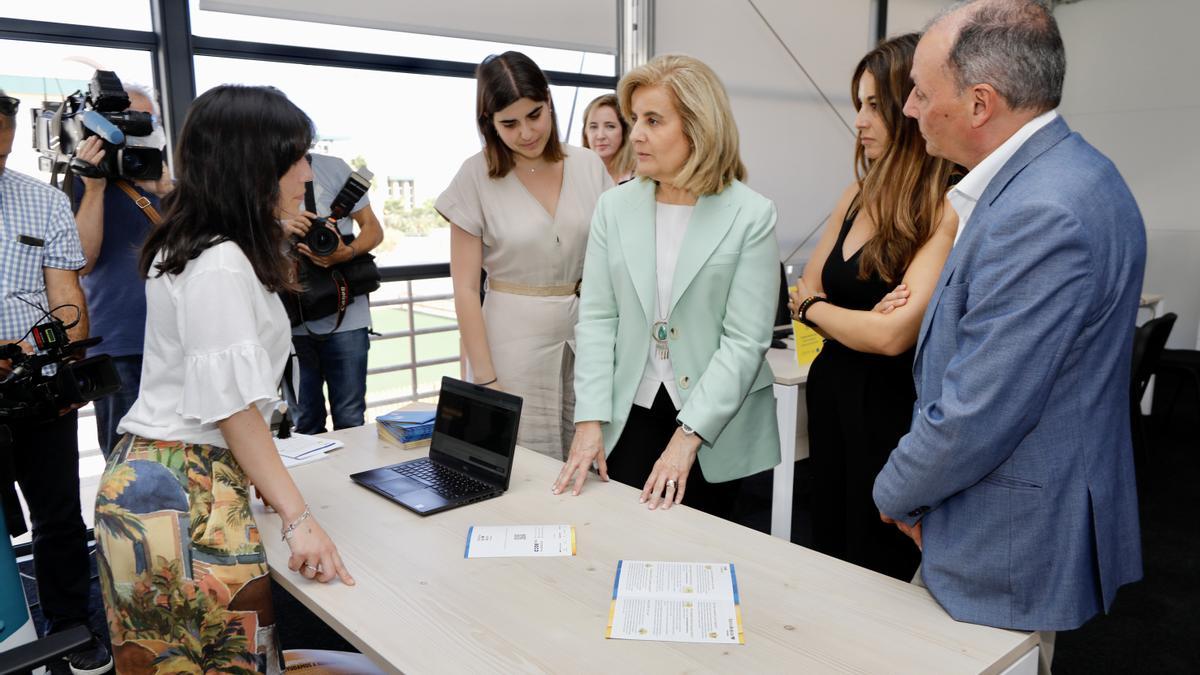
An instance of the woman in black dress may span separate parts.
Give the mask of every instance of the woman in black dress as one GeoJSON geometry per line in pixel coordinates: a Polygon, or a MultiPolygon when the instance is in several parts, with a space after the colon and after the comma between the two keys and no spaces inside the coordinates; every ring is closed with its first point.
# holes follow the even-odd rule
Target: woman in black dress
{"type": "Polygon", "coordinates": [[[958,219],[944,198],[955,172],[953,164],[928,156],[916,121],[905,116],[902,109],[914,86],[909,76],[918,35],[908,34],[882,43],[860,60],[852,79],[851,95],[857,111],[856,180],[844,191],[800,280],[792,301],[795,314],[826,337],[824,348],[812,365],[807,383],[810,453],[813,475],[813,547],[822,552],[906,581],[911,579],[919,561],[919,550],[896,527],[882,522],[872,499],[873,481],[902,435],[909,430],[915,393],[912,377],[913,351],[923,313],[954,241],[958,219]],[[871,309],[898,284],[897,299],[886,312],[871,309]]]}

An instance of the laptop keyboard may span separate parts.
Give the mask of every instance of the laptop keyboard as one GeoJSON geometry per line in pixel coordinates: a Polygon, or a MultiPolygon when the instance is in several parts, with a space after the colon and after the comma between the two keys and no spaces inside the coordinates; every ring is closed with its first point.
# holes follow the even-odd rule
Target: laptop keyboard
{"type": "Polygon", "coordinates": [[[450,499],[477,494],[492,489],[489,485],[460,473],[429,461],[402,464],[391,468],[395,472],[423,483],[445,498],[450,499]]]}

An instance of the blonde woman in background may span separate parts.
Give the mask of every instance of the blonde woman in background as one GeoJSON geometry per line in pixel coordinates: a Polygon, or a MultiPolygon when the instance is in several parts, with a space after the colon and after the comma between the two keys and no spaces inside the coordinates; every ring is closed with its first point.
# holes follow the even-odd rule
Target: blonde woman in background
{"type": "Polygon", "coordinates": [[[582,138],[583,147],[591,149],[604,161],[607,171],[615,184],[620,184],[633,179],[635,161],[632,145],[629,141],[629,125],[621,114],[618,100],[616,94],[605,94],[590,102],[583,113],[584,127],[582,138]]]}

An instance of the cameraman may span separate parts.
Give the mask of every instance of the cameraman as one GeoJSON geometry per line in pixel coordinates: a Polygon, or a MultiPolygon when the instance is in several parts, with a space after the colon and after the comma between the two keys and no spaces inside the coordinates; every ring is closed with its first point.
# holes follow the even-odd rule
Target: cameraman
{"type": "MultiPolygon", "coordinates": [[[[334,315],[306,322],[293,328],[293,342],[299,365],[298,402],[289,397],[297,433],[314,434],[325,432],[326,404],[323,388],[327,385],[329,390],[329,406],[335,430],[363,425],[366,406],[366,380],[369,343],[368,332],[371,321],[368,295],[359,295],[347,308],[341,324],[335,329],[338,318],[334,315]]],[[[338,222],[339,234],[352,235],[354,222],[359,225],[359,235],[349,244],[339,242],[338,248],[327,256],[316,256],[303,243],[297,246],[298,250],[319,266],[326,267],[346,262],[375,248],[383,241],[382,226],[370,207],[369,198],[366,194],[351,209],[350,217],[338,222]]],[[[314,197],[320,215],[328,214],[332,202],[352,172],[351,167],[339,158],[313,153],[311,157],[314,197]]],[[[293,236],[303,236],[310,226],[306,218],[284,222],[285,227],[293,236]]]]}
{"type": "MultiPolygon", "coordinates": [[[[78,472],[77,414],[73,409],[50,421],[0,421],[11,433],[11,443],[0,448],[0,489],[11,534],[20,534],[26,530],[11,482],[18,482],[30,510],[34,563],[45,634],[87,623],[90,580],[86,530],[81,514],[78,472]]],[[[66,323],[78,319],[68,333],[72,341],[87,337],[88,329],[85,301],[76,270],[86,265],[67,198],[59,191],[29,176],[4,168],[14,140],[18,100],[0,93],[0,343],[23,342],[31,327],[44,321],[42,308],[59,308],[54,314],[66,323]]],[[[107,648],[95,638],[86,648],[67,657],[75,673],[102,673],[112,662],[107,648]]],[[[0,371],[7,373],[11,364],[0,361],[0,371]]],[[[32,351],[27,342],[21,348],[32,351]]]]}
{"type": "MultiPolygon", "coordinates": [[[[121,380],[121,390],[95,401],[98,443],[106,459],[119,439],[117,425],[136,400],[140,382],[146,311],[144,284],[137,271],[138,254],[157,216],[161,198],[172,188],[166,169],[159,181],[75,176],[71,184],[79,237],[87,263],[80,271],[94,333],[104,336],[100,351],[110,355],[121,380]],[[124,182],[151,208],[144,208],[118,182],[124,182]]],[[[130,102],[127,110],[151,114],[158,119],[158,111],[149,90],[135,85],[125,85],[130,102]]],[[[92,136],[78,146],[75,158],[94,165],[101,165],[106,153],[99,136],[92,136]]]]}

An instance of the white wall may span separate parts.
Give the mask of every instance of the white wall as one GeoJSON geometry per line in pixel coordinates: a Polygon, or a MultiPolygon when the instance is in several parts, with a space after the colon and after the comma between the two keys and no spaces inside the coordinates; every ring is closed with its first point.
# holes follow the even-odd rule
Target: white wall
{"type": "Polygon", "coordinates": [[[1200,220],[1195,202],[1200,175],[1200,63],[1194,50],[1195,31],[1200,24],[1200,3],[1195,0],[1088,0],[1058,7],[1056,14],[1067,50],[1068,68],[1061,112],[1072,127],[1113,160],[1129,184],[1139,204],[1147,227],[1148,255],[1144,292],[1165,294],[1166,309],[1180,315],[1168,344],[1172,348],[1196,348],[1200,305],[1200,220]]]}
{"type": "Polygon", "coordinates": [[[892,36],[910,32],[921,32],[930,19],[943,7],[950,3],[946,0],[890,0],[888,4],[888,12],[887,35],[892,36]]]}
{"type": "MultiPolygon", "coordinates": [[[[703,60],[718,73],[730,94],[741,137],[742,155],[749,172],[748,185],[775,201],[779,212],[777,232],[782,256],[789,254],[829,211],[852,177],[854,138],[837,116],[850,123],[854,114],[848,91],[853,68],[869,47],[869,0],[843,0],[835,3],[818,0],[756,0],[756,4],[836,106],[838,114],[829,109],[748,3],[717,0],[656,0],[655,53],[683,52],[703,60]]],[[[806,250],[792,260],[802,263],[807,256],[806,250]]]]}

